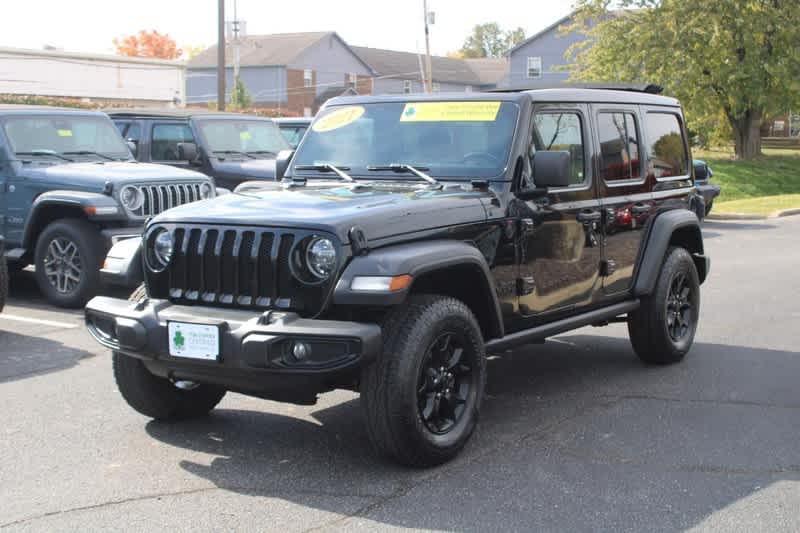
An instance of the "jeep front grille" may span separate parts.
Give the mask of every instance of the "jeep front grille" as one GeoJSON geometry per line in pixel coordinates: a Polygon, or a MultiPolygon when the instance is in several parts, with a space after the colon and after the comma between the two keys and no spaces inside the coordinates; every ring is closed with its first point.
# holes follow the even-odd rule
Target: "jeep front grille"
{"type": "Polygon", "coordinates": [[[211,226],[170,226],[174,236],[173,259],[164,273],[147,272],[151,295],[181,302],[252,308],[290,310],[307,314],[319,312],[335,278],[320,285],[307,285],[297,280],[290,270],[290,260],[293,248],[309,237],[318,233],[308,231],[266,228],[238,228],[211,226]]]}
{"type": "Polygon", "coordinates": [[[166,210],[177,206],[196,201],[201,199],[200,191],[201,183],[172,183],[166,184],[140,185],[136,187],[143,196],[143,202],[140,208],[129,212],[132,216],[145,218],[157,215],[166,210]]]}

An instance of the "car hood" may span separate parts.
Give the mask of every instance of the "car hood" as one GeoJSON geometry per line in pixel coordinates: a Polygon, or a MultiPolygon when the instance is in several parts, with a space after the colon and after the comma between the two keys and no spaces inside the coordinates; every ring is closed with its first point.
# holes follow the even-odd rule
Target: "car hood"
{"type": "Polygon", "coordinates": [[[275,159],[258,159],[256,160],[234,160],[218,161],[215,166],[217,170],[227,174],[239,176],[243,178],[270,179],[275,179],[275,159]]]}
{"type": "Polygon", "coordinates": [[[126,162],[81,162],[44,166],[37,166],[23,167],[20,172],[21,176],[29,178],[44,180],[54,184],[62,184],[71,188],[81,188],[102,190],[106,182],[111,182],[116,185],[127,182],[174,181],[187,181],[210,180],[204,175],[196,172],[164,165],[126,162]]]}
{"type": "Polygon", "coordinates": [[[383,183],[374,185],[333,183],[333,184],[310,183],[306,186],[286,187],[278,183],[264,183],[255,188],[244,187],[245,191],[219,197],[215,199],[175,208],[158,217],[155,222],[199,223],[215,225],[241,225],[294,227],[327,231],[335,234],[343,243],[347,243],[349,230],[354,226],[361,227],[370,241],[425,230],[485,221],[486,214],[481,200],[493,197],[491,192],[473,190],[470,185],[450,185],[440,190],[408,183],[383,183]]]}

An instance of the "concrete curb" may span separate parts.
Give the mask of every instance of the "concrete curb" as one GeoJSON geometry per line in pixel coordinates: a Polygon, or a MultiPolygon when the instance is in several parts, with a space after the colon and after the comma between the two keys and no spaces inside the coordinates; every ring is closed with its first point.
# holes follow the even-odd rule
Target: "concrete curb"
{"type": "Polygon", "coordinates": [[[759,215],[735,213],[711,213],[705,217],[708,220],[762,220],[786,217],[800,215],[800,208],[793,208],[795,209],[790,209],[774,212],[769,215],[759,215]]]}

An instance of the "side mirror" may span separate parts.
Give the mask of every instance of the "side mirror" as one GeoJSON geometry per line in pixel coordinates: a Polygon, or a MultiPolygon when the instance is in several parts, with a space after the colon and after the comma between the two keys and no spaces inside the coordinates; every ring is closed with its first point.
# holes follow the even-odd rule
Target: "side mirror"
{"type": "Polygon", "coordinates": [[[197,145],[192,142],[182,142],[177,144],[177,147],[179,160],[184,161],[192,162],[196,161],[198,156],[198,152],[197,145]]]}
{"type": "Polygon", "coordinates": [[[534,154],[533,161],[533,178],[537,187],[542,188],[560,188],[570,186],[570,153],[566,151],[539,151],[534,154]]]}
{"type": "Polygon", "coordinates": [[[704,181],[710,178],[712,174],[710,168],[705,161],[699,160],[694,160],[693,163],[695,178],[696,181],[704,181]]]}
{"type": "Polygon", "coordinates": [[[127,138],[126,143],[134,158],[138,158],[138,142],[132,139],[128,139],[127,138]]]}
{"type": "Polygon", "coordinates": [[[295,153],[293,150],[283,150],[278,153],[276,158],[275,165],[275,177],[276,181],[282,180],[291,162],[295,153]]]}

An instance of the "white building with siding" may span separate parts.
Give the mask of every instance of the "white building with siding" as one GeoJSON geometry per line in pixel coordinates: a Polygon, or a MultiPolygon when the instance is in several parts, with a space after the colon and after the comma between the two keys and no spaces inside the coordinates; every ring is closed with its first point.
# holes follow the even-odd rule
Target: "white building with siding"
{"type": "Polygon", "coordinates": [[[185,102],[185,62],[132,57],[78,53],[55,50],[34,50],[0,47],[0,94],[75,98],[106,103],[125,103],[135,105],[171,105],[185,102]]]}

